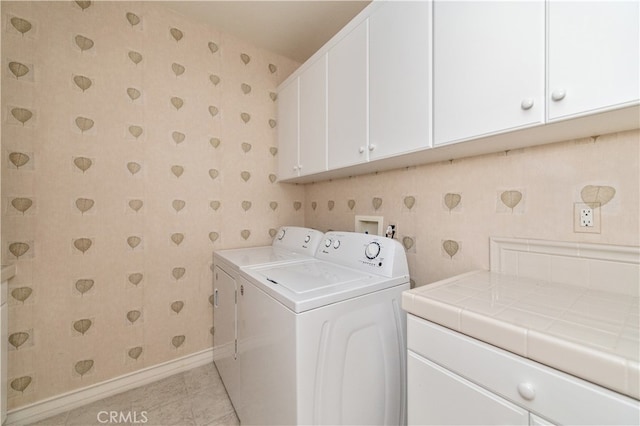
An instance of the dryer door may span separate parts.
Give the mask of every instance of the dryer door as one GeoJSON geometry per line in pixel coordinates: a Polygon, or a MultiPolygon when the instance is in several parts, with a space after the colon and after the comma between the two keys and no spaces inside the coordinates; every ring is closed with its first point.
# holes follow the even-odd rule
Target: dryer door
{"type": "Polygon", "coordinates": [[[236,329],[236,280],[217,265],[214,268],[214,291],[213,298],[214,330],[213,338],[214,348],[214,360],[229,396],[235,407],[239,396],[239,368],[237,360],[236,329]]]}

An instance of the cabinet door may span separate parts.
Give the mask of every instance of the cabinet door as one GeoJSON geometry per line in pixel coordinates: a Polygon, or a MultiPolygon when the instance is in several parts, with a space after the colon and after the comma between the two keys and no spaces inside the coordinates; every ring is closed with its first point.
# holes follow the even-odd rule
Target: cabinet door
{"type": "Polygon", "coordinates": [[[280,89],[278,96],[278,161],[279,179],[286,179],[298,176],[298,163],[299,119],[299,79],[297,78],[286,86],[280,89]]]}
{"type": "Polygon", "coordinates": [[[327,55],[325,55],[309,67],[299,76],[299,84],[300,96],[299,103],[300,107],[299,111],[300,117],[299,162],[300,175],[306,175],[327,170],[327,55]]]}
{"type": "Polygon", "coordinates": [[[408,425],[529,425],[529,412],[433,363],[409,351],[408,356],[408,425]]]}
{"type": "Polygon", "coordinates": [[[237,330],[236,313],[236,283],[235,279],[218,266],[214,266],[214,359],[218,370],[232,402],[236,405],[239,397],[240,375],[236,347],[237,330]]]}
{"type": "Polygon", "coordinates": [[[234,406],[242,425],[292,425],[297,423],[296,384],[296,341],[295,314],[241,276],[238,279],[239,292],[238,297],[238,359],[240,363],[240,383],[242,394],[242,402],[234,406]]]}
{"type": "Polygon", "coordinates": [[[555,424],[547,420],[535,415],[531,413],[529,415],[529,426],[555,426],[555,424]]]}
{"type": "Polygon", "coordinates": [[[637,103],[640,96],[640,69],[639,65],[640,49],[640,3],[636,1],[586,1],[582,2],[550,1],[548,13],[548,28],[549,34],[548,51],[548,71],[549,81],[548,108],[550,120],[623,106],[630,103],[637,103]]]}
{"type": "Polygon", "coordinates": [[[368,141],[367,134],[368,106],[367,89],[367,22],[363,22],[337,44],[328,51],[328,161],[329,169],[334,169],[367,161],[368,157],[367,145],[368,141]]]}
{"type": "Polygon", "coordinates": [[[545,5],[543,1],[516,2],[481,1],[469,2],[435,1],[433,14],[434,26],[434,144],[439,145],[543,123],[544,113],[545,5]]]}
{"type": "Polygon", "coordinates": [[[369,160],[382,158],[429,147],[430,142],[431,68],[431,2],[427,1],[417,2],[385,2],[369,19],[369,103],[370,107],[369,160]]]}

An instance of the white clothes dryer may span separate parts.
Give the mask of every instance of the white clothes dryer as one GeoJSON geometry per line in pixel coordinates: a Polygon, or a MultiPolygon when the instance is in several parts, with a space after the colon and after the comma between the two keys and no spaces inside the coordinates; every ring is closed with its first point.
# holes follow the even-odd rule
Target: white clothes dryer
{"type": "Polygon", "coordinates": [[[241,375],[242,403],[236,409],[242,424],[368,424],[400,425],[406,423],[406,316],[400,307],[402,291],[409,289],[409,277],[405,251],[396,240],[359,233],[328,232],[314,259],[296,263],[244,268],[240,275],[238,302],[239,333],[238,348],[241,375]]]}
{"type": "Polygon", "coordinates": [[[246,266],[272,265],[303,261],[312,258],[324,236],[322,232],[308,228],[285,226],[280,228],[270,246],[255,247],[214,251],[213,256],[213,279],[214,293],[213,297],[214,319],[214,361],[234,407],[240,405],[241,396],[239,383],[240,379],[239,364],[237,360],[237,281],[240,270],[246,266]]]}

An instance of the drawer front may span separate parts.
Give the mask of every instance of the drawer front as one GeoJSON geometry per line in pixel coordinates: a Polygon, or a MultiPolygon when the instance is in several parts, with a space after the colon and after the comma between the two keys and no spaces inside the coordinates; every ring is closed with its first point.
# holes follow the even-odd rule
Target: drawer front
{"type": "Polygon", "coordinates": [[[529,425],[529,413],[520,407],[474,384],[410,351],[408,357],[408,425],[529,425]]]}
{"type": "Polygon", "coordinates": [[[437,364],[501,396],[530,411],[559,424],[599,425],[604,424],[639,424],[640,416],[640,402],[503,350],[409,314],[408,319],[408,349],[437,364]]]}

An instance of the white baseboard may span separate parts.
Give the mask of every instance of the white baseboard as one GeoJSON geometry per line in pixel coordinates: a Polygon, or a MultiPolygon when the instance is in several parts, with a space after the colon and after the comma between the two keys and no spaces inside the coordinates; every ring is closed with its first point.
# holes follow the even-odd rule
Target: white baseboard
{"type": "Polygon", "coordinates": [[[186,356],[129,373],[109,380],[62,394],[22,407],[9,411],[5,426],[16,425],[23,425],[39,421],[79,407],[159,380],[178,373],[213,362],[213,347],[186,356]]]}

